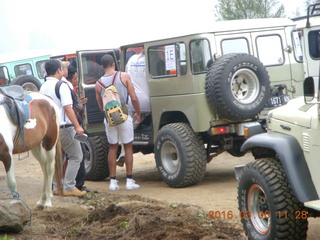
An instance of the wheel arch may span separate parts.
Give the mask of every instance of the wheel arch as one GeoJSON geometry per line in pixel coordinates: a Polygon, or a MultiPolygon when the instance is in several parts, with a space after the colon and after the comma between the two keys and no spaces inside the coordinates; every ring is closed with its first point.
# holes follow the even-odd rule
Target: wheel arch
{"type": "Polygon", "coordinates": [[[193,128],[189,121],[187,117],[183,112],[179,111],[167,111],[162,113],[160,119],[158,128],[155,130],[158,132],[164,126],[171,123],[176,123],[180,122],[187,123],[193,128]]]}
{"type": "Polygon", "coordinates": [[[300,202],[305,202],[314,200],[319,199],[319,197],[312,181],[310,172],[305,158],[302,150],[297,140],[293,137],[285,134],[272,132],[273,133],[265,133],[256,135],[248,139],[241,147],[241,151],[253,150],[256,148],[261,148],[270,150],[274,151],[277,157],[280,160],[286,174],[289,182],[296,197],[300,202]]]}

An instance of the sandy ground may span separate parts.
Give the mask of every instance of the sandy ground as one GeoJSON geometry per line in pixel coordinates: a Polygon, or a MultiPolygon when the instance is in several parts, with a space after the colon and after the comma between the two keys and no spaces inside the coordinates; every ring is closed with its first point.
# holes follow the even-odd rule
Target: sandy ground
{"type": "MultiPolygon", "coordinates": [[[[125,168],[118,167],[117,172],[120,188],[116,193],[122,196],[136,195],[153,199],[168,203],[179,203],[199,206],[205,213],[209,213],[209,211],[232,212],[234,217],[231,219],[221,219],[241,228],[240,221],[237,217],[237,183],[234,174],[234,166],[241,165],[253,160],[250,154],[240,158],[236,158],[227,154],[223,154],[215,158],[207,166],[207,171],[203,181],[195,186],[177,189],[168,187],[161,179],[155,166],[153,154],[146,155],[138,154],[134,154],[134,178],[137,183],[141,185],[141,189],[130,191],[125,190],[125,168]]],[[[40,196],[42,177],[42,171],[37,161],[31,156],[27,157],[26,154],[21,154],[20,159],[15,155],[15,170],[20,197],[32,208],[40,196]]],[[[320,233],[320,218],[316,219],[309,219],[308,240],[319,239],[320,233]]],[[[87,181],[85,185],[91,189],[97,190],[100,194],[111,194],[108,189],[109,180],[98,182],[87,181]]],[[[0,165],[0,189],[6,189],[6,184],[3,165],[0,165]]],[[[58,197],[54,197],[53,202],[54,207],[61,206],[61,201],[58,197]]],[[[73,198],[64,198],[63,202],[73,204],[73,198]]]]}

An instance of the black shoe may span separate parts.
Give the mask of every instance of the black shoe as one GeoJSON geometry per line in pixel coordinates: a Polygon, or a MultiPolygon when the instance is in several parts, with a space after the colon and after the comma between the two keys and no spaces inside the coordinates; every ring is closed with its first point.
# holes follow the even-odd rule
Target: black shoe
{"type": "Polygon", "coordinates": [[[76,187],[81,191],[91,192],[91,190],[85,186],[80,186],[82,187],[76,187]]]}

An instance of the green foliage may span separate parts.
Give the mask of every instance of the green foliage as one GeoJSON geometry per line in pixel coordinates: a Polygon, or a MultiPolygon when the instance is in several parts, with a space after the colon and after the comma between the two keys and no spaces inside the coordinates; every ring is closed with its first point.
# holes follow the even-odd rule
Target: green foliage
{"type": "Polygon", "coordinates": [[[127,222],[121,222],[119,225],[120,227],[125,229],[126,230],[130,229],[129,228],[129,223],[127,222]]]}
{"type": "Polygon", "coordinates": [[[225,20],[246,19],[265,18],[269,18],[284,17],[284,8],[283,4],[280,4],[278,0],[218,0],[218,4],[216,6],[216,10],[217,16],[219,20],[225,20]]]}
{"type": "Polygon", "coordinates": [[[0,238],[0,240],[15,240],[12,238],[7,238],[7,237],[6,233],[3,238],[0,238]]]}

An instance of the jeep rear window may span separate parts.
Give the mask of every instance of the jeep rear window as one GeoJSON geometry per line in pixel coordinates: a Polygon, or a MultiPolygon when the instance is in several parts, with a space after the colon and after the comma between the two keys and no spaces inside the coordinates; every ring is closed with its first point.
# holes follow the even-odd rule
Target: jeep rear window
{"type": "Polygon", "coordinates": [[[223,55],[230,53],[245,53],[249,54],[249,48],[248,44],[247,39],[243,38],[238,38],[236,39],[227,39],[223,40],[221,44],[222,50],[223,55]]]}
{"type": "Polygon", "coordinates": [[[43,79],[45,77],[46,73],[45,68],[45,64],[46,60],[42,60],[44,61],[40,61],[36,62],[36,68],[39,78],[43,79]]]}
{"type": "Polygon", "coordinates": [[[0,86],[3,86],[8,84],[9,80],[9,76],[8,69],[5,67],[0,67],[0,86]]]}
{"type": "Polygon", "coordinates": [[[266,66],[278,65],[282,65],[284,63],[284,59],[283,48],[281,38],[279,35],[267,35],[265,36],[261,36],[257,37],[256,41],[259,60],[266,66]]]}
{"type": "Polygon", "coordinates": [[[192,73],[195,74],[203,73],[207,72],[210,67],[212,63],[211,52],[209,42],[207,39],[199,39],[191,41],[190,45],[191,65],[192,73]]]}
{"type": "Polygon", "coordinates": [[[309,48],[309,52],[310,56],[314,59],[319,59],[320,57],[320,31],[318,30],[314,30],[316,31],[310,31],[308,34],[309,48]]]}
{"type": "Polygon", "coordinates": [[[177,75],[177,66],[176,45],[174,44],[169,44],[171,45],[167,45],[153,46],[148,49],[149,71],[153,78],[154,77],[163,77],[168,76],[172,77],[177,75]]]}
{"type": "Polygon", "coordinates": [[[294,53],[295,58],[297,62],[302,62],[303,60],[303,56],[301,43],[301,39],[302,33],[298,31],[293,31],[292,34],[293,47],[294,53]]]}
{"type": "Polygon", "coordinates": [[[14,72],[15,70],[16,77],[23,75],[34,76],[33,73],[32,68],[30,64],[22,64],[20,65],[16,65],[14,68],[14,72]]]}
{"type": "Polygon", "coordinates": [[[84,53],[81,55],[82,75],[83,83],[88,84],[95,84],[97,80],[98,80],[104,75],[104,71],[102,66],[101,63],[101,58],[106,54],[105,52],[101,53],[93,52],[94,53],[88,52],[90,53],[84,53]]]}

